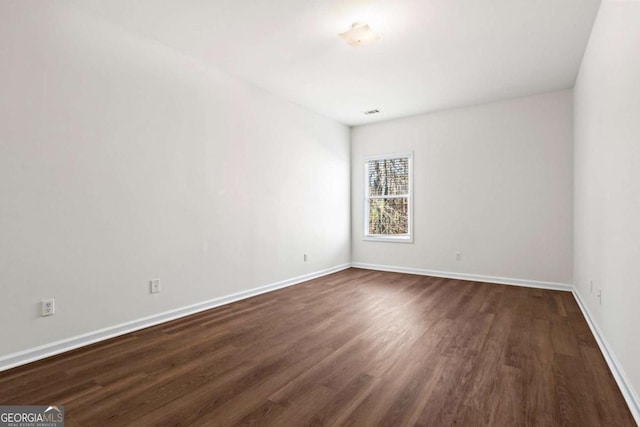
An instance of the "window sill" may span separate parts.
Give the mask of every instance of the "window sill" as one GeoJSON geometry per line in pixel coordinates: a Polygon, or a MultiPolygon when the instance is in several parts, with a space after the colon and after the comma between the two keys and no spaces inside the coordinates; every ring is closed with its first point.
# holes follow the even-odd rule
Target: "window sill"
{"type": "Polygon", "coordinates": [[[364,241],[390,242],[395,243],[413,243],[413,236],[392,236],[370,235],[365,235],[363,238],[364,241]]]}

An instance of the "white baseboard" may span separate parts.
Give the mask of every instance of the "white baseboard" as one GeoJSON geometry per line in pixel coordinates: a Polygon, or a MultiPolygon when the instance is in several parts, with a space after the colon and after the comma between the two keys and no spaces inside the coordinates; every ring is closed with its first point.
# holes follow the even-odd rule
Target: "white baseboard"
{"type": "Polygon", "coordinates": [[[310,280],[350,268],[351,264],[347,263],[341,265],[263,286],[176,309],[84,334],[7,355],[0,357],[0,371],[2,371],[91,344],[162,323],[230,303],[301,283],[310,280]]]}
{"type": "Polygon", "coordinates": [[[356,268],[412,274],[440,277],[454,279],[499,284],[519,286],[572,292],[573,286],[569,284],[520,279],[499,277],[462,273],[446,272],[416,268],[392,266],[352,262],[351,266],[356,268]]]}
{"type": "Polygon", "coordinates": [[[611,372],[637,424],[640,425],[640,400],[637,393],[634,390],[627,376],[608,343],[600,332],[587,307],[584,303],[576,287],[574,287],[572,291],[575,299],[583,314],[592,332],[611,372]]]}

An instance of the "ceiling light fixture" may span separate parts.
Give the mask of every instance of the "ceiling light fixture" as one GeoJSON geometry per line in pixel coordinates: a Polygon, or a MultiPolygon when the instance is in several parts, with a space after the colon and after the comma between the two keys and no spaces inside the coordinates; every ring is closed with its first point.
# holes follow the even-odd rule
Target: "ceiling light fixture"
{"type": "Polygon", "coordinates": [[[343,39],[351,46],[356,47],[376,41],[381,37],[376,35],[369,26],[368,24],[364,23],[353,23],[351,29],[343,33],[340,33],[339,36],[343,39]]]}

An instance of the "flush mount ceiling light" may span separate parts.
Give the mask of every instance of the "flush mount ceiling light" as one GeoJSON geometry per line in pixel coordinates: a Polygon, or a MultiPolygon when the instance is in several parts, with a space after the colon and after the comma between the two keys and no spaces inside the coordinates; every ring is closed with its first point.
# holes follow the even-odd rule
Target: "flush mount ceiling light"
{"type": "Polygon", "coordinates": [[[354,23],[351,29],[343,33],[340,33],[339,36],[345,40],[350,46],[357,47],[362,45],[371,43],[381,38],[374,33],[370,27],[365,23],[354,23]]]}

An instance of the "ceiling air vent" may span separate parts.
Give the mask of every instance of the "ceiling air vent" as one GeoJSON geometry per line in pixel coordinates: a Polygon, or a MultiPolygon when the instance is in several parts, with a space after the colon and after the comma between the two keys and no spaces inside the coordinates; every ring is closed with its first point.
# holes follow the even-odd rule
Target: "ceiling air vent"
{"type": "Polygon", "coordinates": [[[379,110],[377,109],[372,109],[374,110],[365,111],[364,114],[367,115],[375,114],[379,113],[379,110]]]}

